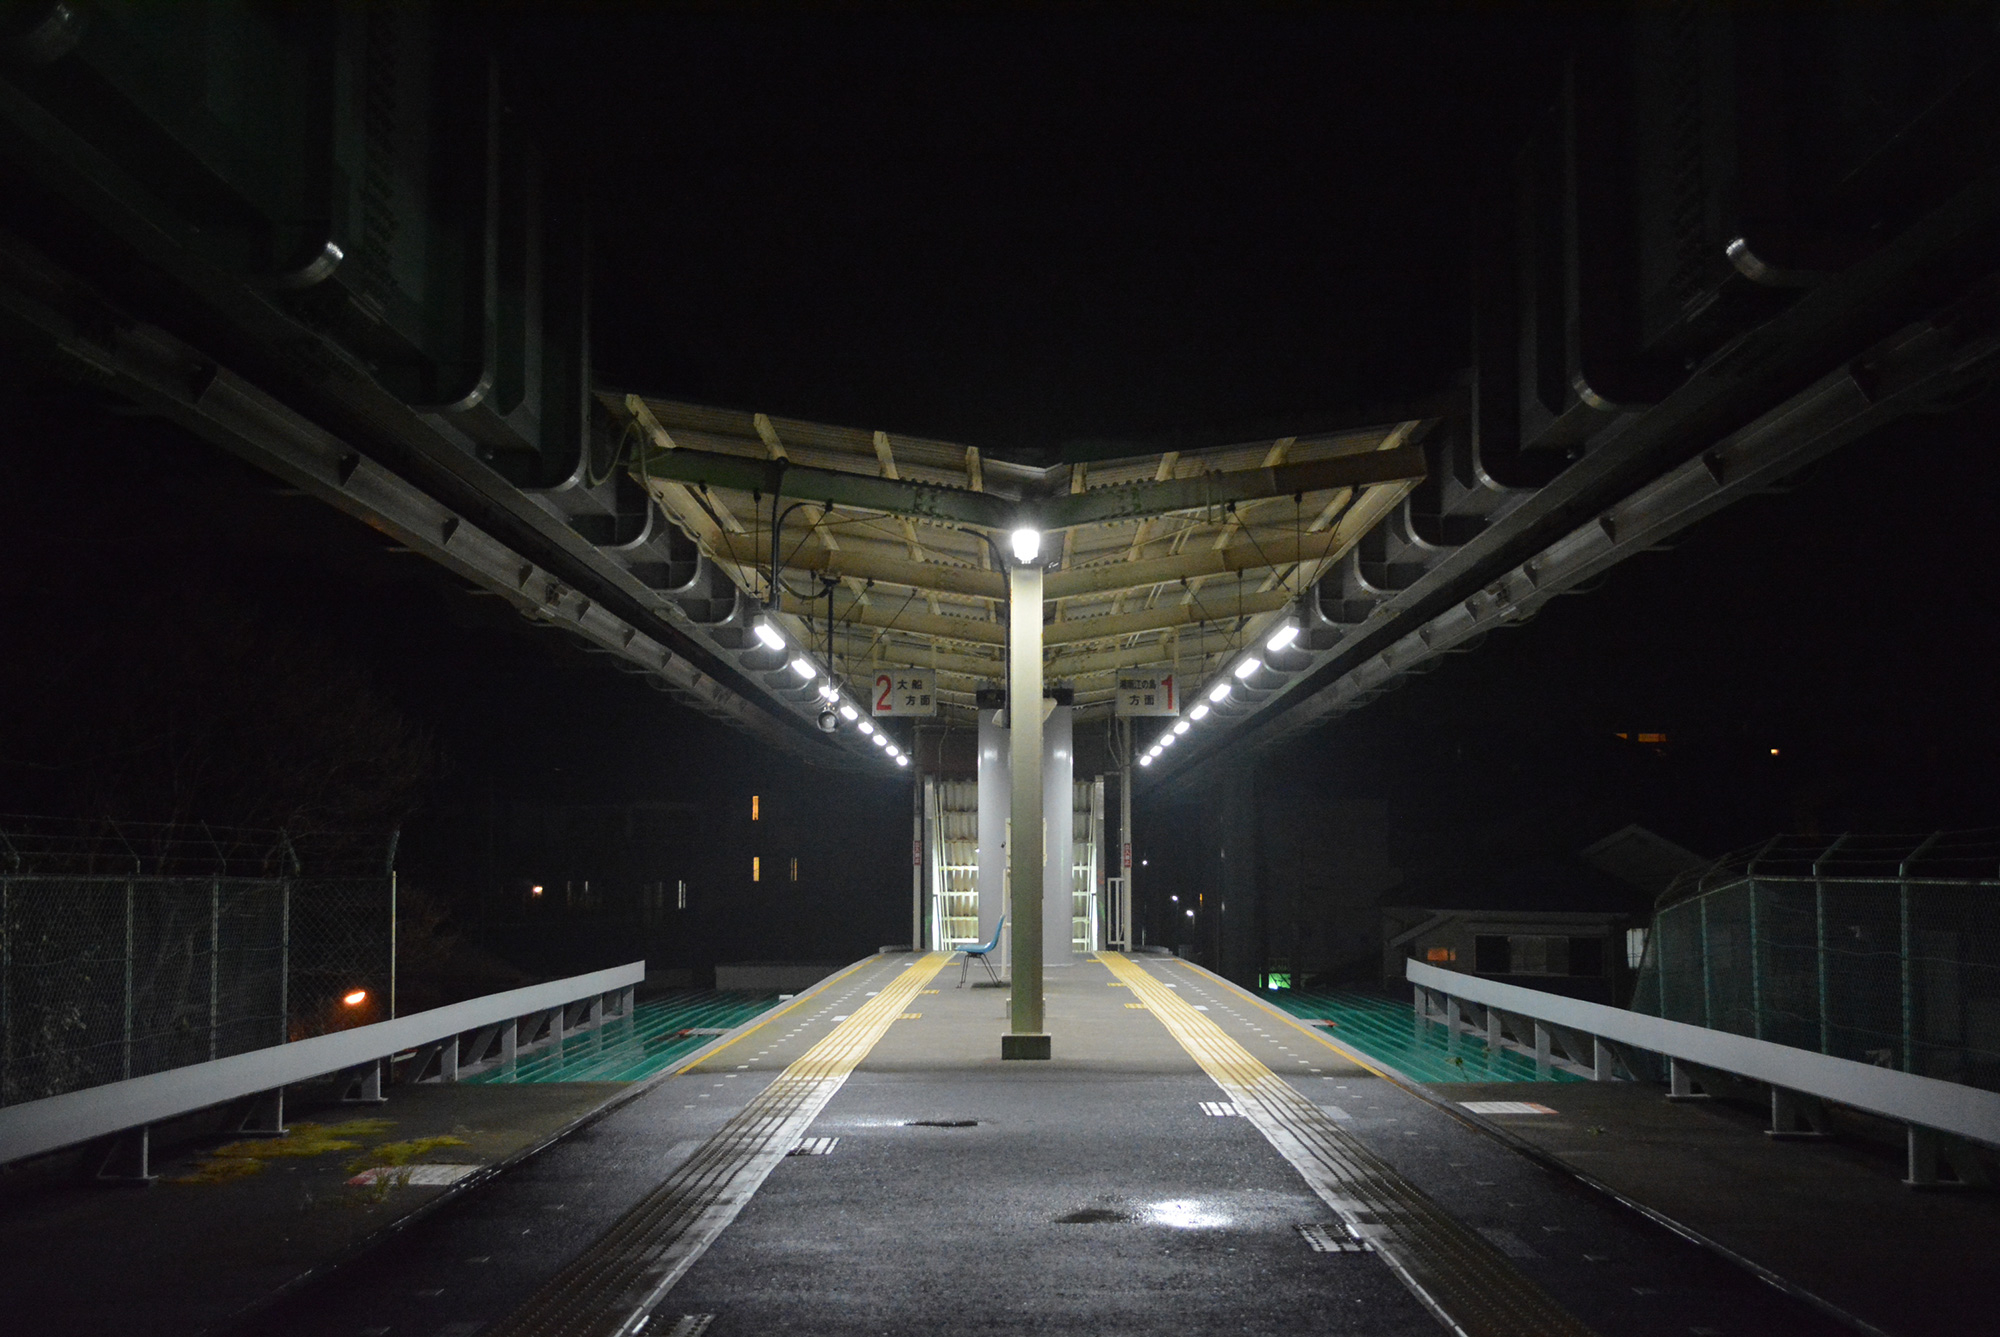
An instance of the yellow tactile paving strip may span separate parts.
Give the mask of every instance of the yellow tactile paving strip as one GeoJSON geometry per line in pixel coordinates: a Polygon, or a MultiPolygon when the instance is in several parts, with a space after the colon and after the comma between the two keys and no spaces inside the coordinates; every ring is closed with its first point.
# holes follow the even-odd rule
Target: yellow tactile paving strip
{"type": "Polygon", "coordinates": [[[1491,1245],[1444,1210],[1250,1054],[1215,1023],[1120,953],[1099,953],[1099,960],[1137,995],[1184,1048],[1358,1238],[1366,1239],[1417,1296],[1446,1326],[1464,1337],[1589,1337],[1591,1331],[1491,1245]]]}
{"type": "Polygon", "coordinates": [[[556,1275],[510,1317],[491,1329],[487,1337],[611,1337],[632,1331],[739,1212],[849,1076],[950,958],[949,952],[920,957],[790,1066],[586,1251],[556,1275]]]}

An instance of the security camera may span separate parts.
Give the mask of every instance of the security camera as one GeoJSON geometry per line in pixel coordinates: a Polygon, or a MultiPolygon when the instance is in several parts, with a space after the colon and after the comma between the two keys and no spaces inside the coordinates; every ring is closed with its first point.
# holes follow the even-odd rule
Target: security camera
{"type": "Polygon", "coordinates": [[[818,713],[817,720],[818,726],[822,732],[832,733],[837,730],[839,722],[838,716],[832,708],[824,708],[818,713]]]}

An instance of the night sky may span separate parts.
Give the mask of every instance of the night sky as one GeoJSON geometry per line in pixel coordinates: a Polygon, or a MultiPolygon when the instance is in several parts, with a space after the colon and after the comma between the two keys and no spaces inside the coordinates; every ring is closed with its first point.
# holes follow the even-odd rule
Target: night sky
{"type": "MultiPolygon", "coordinates": [[[[1115,10],[1087,18],[691,17],[605,8],[511,21],[521,100],[595,224],[597,373],[608,384],[707,403],[952,439],[1029,459],[1220,442],[1359,421],[1441,392],[1467,360],[1466,248],[1475,190],[1550,91],[1532,24],[1457,15],[1139,19],[1115,10]]],[[[1995,808],[1992,579],[2000,544],[1989,515],[1996,416],[1990,404],[1910,424],[1840,452],[1788,492],[1751,501],[1353,715],[1265,763],[1308,804],[1362,798],[1385,805],[1388,848],[1414,895],[1492,881],[1638,820],[1708,854],[1778,831],[1990,826],[1995,808]],[[1614,739],[1641,730],[1670,736],[1657,751],[1614,739]]],[[[793,941],[769,925],[799,918],[766,891],[708,919],[686,956],[850,958],[908,931],[908,785],[805,773],[389,546],[383,538],[157,422],[126,417],[7,368],[0,536],[20,612],[5,673],[0,808],[40,813],[93,802],[76,762],[117,769],[104,707],[165,670],[177,628],[251,623],[352,671],[430,756],[402,802],[411,877],[470,924],[497,874],[472,848],[506,802],[710,803],[729,813],[748,792],[773,793],[798,822],[786,838],[830,869],[809,909],[825,935],[793,941]]],[[[206,802],[255,806],[224,784],[206,802]]]]}

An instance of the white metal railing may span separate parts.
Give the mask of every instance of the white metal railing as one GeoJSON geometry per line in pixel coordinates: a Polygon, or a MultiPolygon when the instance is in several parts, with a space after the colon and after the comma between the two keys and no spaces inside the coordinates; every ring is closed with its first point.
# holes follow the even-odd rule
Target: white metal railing
{"type": "Polygon", "coordinates": [[[521,1052],[560,1044],[567,1035],[600,1025],[608,1015],[631,1016],[635,988],[646,974],[644,961],[486,996],[390,1020],[0,1108],[0,1164],[101,1139],[117,1138],[96,1170],[101,1178],[149,1178],[150,1125],[236,1101],[245,1105],[235,1131],[276,1135],[285,1132],[282,1093],[286,1085],[344,1073],[343,1100],[380,1103],[385,1061],[413,1050],[405,1081],[448,1081],[514,1062],[521,1052]]]}
{"type": "Polygon", "coordinates": [[[1406,978],[1414,985],[1418,1024],[1443,1023],[1453,1031],[1482,1034],[1489,1046],[1531,1053],[1542,1073],[1556,1066],[1599,1080],[1613,1080],[1619,1067],[1636,1076],[1635,1050],[1657,1054],[1668,1060],[1669,1098],[1697,1098],[1707,1073],[1769,1087],[1774,1137],[1825,1135],[1824,1104],[1842,1105],[1903,1123],[1908,1130],[1909,1184],[1936,1184],[1941,1159],[1962,1182],[1978,1182],[1985,1176],[1977,1158],[1963,1156],[1951,1138],[2000,1148],[2000,1093],[1446,970],[1413,960],[1406,963],[1406,978]]]}

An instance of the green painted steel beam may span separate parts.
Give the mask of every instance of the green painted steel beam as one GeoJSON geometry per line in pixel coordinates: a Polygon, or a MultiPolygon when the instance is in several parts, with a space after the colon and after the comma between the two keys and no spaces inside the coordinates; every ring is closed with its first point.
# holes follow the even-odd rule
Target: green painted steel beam
{"type": "Polygon", "coordinates": [[[1415,444],[1269,468],[1206,473],[1186,478],[1098,487],[1079,493],[1017,499],[945,486],[688,449],[663,449],[648,445],[635,467],[640,475],[694,485],[703,485],[999,530],[1030,526],[1047,533],[1093,523],[1122,521],[1300,493],[1422,479],[1428,472],[1423,449],[1415,444]]]}
{"type": "Polygon", "coordinates": [[[668,450],[648,445],[637,470],[642,475],[694,485],[704,485],[940,521],[948,521],[1001,530],[1012,526],[1021,505],[1012,499],[993,494],[851,472],[796,465],[782,460],[764,460],[685,449],[668,450]]]}
{"type": "Polygon", "coordinates": [[[1159,482],[1148,481],[1093,488],[1077,493],[1026,503],[1045,532],[1094,523],[1138,519],[1178,511],[1197,510],[1238,502],[1380,483],[1422,480],[1428,471],[1424,453],[1419,445],[1407,445],[1384,451],[1369,451],[1321,460],[1264,468],[1209,473],[1159,482]]]}

